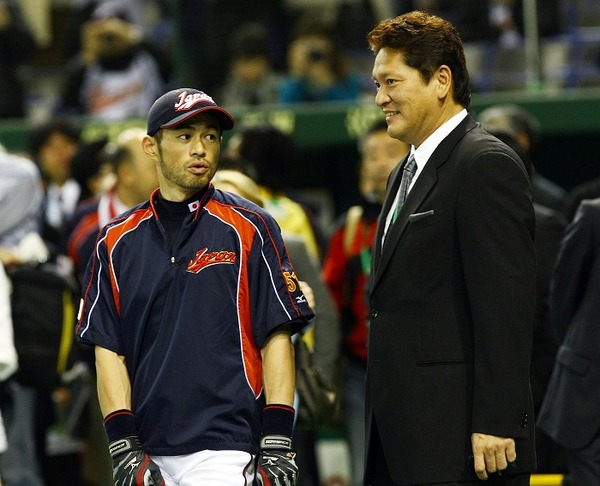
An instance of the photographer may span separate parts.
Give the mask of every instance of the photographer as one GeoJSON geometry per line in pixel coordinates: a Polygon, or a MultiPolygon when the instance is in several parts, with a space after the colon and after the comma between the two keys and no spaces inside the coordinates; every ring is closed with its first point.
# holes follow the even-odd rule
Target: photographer
{"type": "Polygon", "coordinates": [[[81,25],[81,50],[74,60],[70,63],[58,111],[79,115],[87,115],[99,120],[122,120],[128,118],[145,116],[154,99],[163,92],[170,80],[172,68],[168,58],[154,46],[145,41],[140,27],[133,21],[132,14],[125,3],[109,1],[101,4],[94,10],[90,19],[81,25]]]}
{"type": "Polygon", "coordinates": [[[18,68],[30,60],[37,51],[35,40],[28,26],[22,17],[20,8],[16,1],[0,0],[0,119],[20,118],[26,115],[25,87],[18,74],[18,68]]]}
{"type": "Polygon", "coordinates": [[[333,32],[326,26],[318,22],[301,19],[296,26],[294,35],[288,49],[288,75],[282,82],[280,86],[280,103],[292,103],[316,101],[352,101],[358,99],[361,93],[361,77],[356,73],[350,71],[338,48],[333,32]]]}

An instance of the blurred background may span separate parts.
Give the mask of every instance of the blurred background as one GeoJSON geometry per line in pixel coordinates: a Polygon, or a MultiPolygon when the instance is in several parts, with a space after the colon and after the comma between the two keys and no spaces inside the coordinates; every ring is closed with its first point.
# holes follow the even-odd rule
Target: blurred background
{"type": "MultiPolygon", "coordinates": [[[[10,150],[27,150],[26,134],[31,125],[65,113],[81,119],[84,139],[119,133],[125,126],[144,123],[145,104],[136,110],[101,110],[114,99],[95,97],[101,83],[116,82],[109,77],[124,68],[123,48],[142,46],[156,61],[156,66],[145,73],[145,79],[159,78],[154,89],[189,85],[203,90],[234,113],[239,125],[268,122],[292,136],[294,153],[292,173],[293,188],[318,202],[323,221],[333,218],[355,201],[357,138],[380,115],[374,104],[374,88],[370,76],[373,58],[366,45],[365,35],[379,20],[416,8],[436,13],[453,22],[463,38],[473,87],[473,112],[498,104],[515,104],[526,109],[540,123],[535,164],[538,172],[567,190],[600,175],[600,2],[596,0],[345,0],[258,0],[251,2],[240,0],[123,0],[119,2],[83,0],[1,0],[0,7],[0,143],[10,150]],[[115,16],[121,25],[100,28],[115,16]]],[[[136,77],[130,72],[127,87],[137,90],[136,77]]]]}

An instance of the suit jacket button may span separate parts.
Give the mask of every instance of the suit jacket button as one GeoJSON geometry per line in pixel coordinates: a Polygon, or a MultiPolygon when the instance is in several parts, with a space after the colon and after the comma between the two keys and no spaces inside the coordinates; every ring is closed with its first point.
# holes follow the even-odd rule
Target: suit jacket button
{"type": "Polygon", "coordinates": [[[528,416],[527,412],[523,412],[521,416],[520,425],[523,429],[527,428],[528,422],[528,416]]]}
{"type": "Polygon", "coordinates": [[[376,318],[378,316],[379,312],[377,309],[372,309],[371,312],[371,316],[372,318],[376,318]]]}

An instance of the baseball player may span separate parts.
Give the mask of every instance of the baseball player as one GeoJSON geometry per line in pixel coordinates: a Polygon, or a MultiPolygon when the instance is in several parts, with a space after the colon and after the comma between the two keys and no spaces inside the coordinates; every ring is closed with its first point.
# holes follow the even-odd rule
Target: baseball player
{"type": "Polygon", "coordinates": [[[223,130],[233,128],[233,117],[200,90],[181,88],[162,95],[148,113],[147,134],[142,143],[145,152],[155,161],[160,185],[149,200],[115,218],[101,230],[86,275],[77,331],[80,339],[95,346],[99,399],[113,463],[115,485],[196,485],[297,484],[298,473],[291,441],[294,413],[294,363],[290,335],[302,328],[313,316],[288,257],[277,224],[267,212],[239,196],[216,190],[210,182],[217,168],[223,130]]]}

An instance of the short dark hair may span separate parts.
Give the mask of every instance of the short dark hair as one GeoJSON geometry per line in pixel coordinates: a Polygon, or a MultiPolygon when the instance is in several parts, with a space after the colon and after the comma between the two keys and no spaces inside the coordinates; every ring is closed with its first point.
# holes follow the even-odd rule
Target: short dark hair
{"type": "Polygon", "coordinates": [[[405,64],[419,71],[423,80],[428,83],[436,70],[442,65],[448,66],[452,72],[453,84],[453,96],[456,102],[466,108],[470,106],[471,96],[470,81],[462,41],[458,32],[451,23],[437,16],[418,11],[413,11],[394,18],[381,21],[367,36],[368,45],[375,54],[384,47],[403,53],[405,64]]]}
{"type": "Polygon", "coordinates": [[[234,33],[231,39],[231,56],[233,60],[249,59],[253,59],[261,57],[269,58],[269,49],[268,30],[263,24],[255,22],[250,22],[242,25],[238,31],[234,33]]]}
{"type": "Polygon", "coordinates": [[[360,138],[358,144],[358,149],[360,154],[362,155],[364,151],[364,147],[365,141],[370,135],[377,132],[386,131],[388,127],[387,122],[384,117],[374,122],[363,134],[360,138]]]}
{"type": "Polygon", "coordinates": [[[539,147],[540,133],[540,125],[538,120],[527,110],[517,105],[511,104],[497,104],[484,109],[477,117],[478,121],[484,125],[489,126],[493,124],[498,125],[506,125],[517,135],[523,133],[528,138],[529,142],[528,154],[534,160],[539,147]]]}
{"type": "Polygon", "coordinates": [[[62,134],[77,143],[80,139],[81,135],[81,129],[77,123],[69,118],[63,117],[58,117],[37,125],[31,129],[28,135],[28,144],[30,154],[34,160],[37,160],[41,149],[51,136],[56,133],[62,134]]]}
{"type": "Polygon", "coordinates": [[[268,123],[244,126],[239,132],[241,139],[239,149],[240,155],[246,163],[250,164],[256,175],[256,182],[275,191],[285,190],[289,183],[294,160],[294,143],[292,137],[268,123]]]}
{"type": "Polygon", "coordinates": [[[122,166],[133,161],[133,155],[130,148],[126,145],[119,145],[110,143],[105,149],[106,155],[106,161],[111,163],[115,171],[116,171],[122,166]]]}

